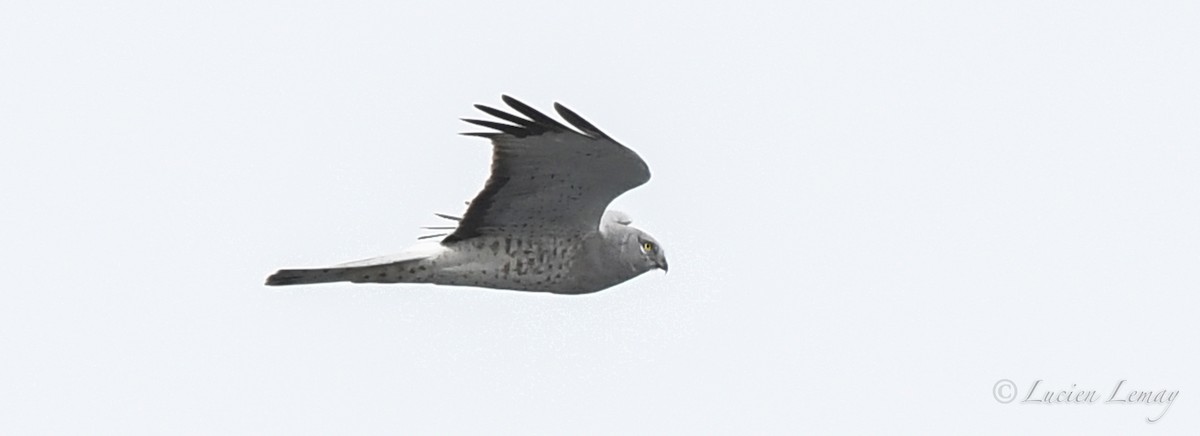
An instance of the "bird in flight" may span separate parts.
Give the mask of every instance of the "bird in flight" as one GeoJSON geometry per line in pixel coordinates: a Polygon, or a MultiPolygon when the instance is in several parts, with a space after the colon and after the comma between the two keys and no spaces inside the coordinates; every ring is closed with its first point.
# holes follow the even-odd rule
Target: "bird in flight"
{"type": "Polygon", "coordinates": [[[521,116],[479,104],[475,108],[504,122],[473,119],[462,120],[493,131],[464,133],[489,139],[493,146],[491,173],[481,192],[469,204],[462,218],[438,214],[458,223],[441,241],[424,241],[392,255],[318,268],[280,270],[268,278],[265,284],[273,286],[339,282],[370,283],[426,283],[566,294],[584,294],[603,290],[654,269],[669,269],[663,248],[652,236],[634,227],[628,215],[606,208],[616,197],[650,180],[649,168],[640,157],[567,108],[555,102],[554,109],[573,129],[507,95],[501,99],[521,116]]]}

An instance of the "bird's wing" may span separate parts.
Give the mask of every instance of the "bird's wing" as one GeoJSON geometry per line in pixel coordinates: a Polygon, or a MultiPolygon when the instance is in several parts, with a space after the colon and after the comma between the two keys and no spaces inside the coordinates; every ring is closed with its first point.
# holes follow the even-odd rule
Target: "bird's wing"
{"type": "Polygon", "coordinates": [[[508,123],[470,119],[464,121],[497,131],[465,134],[490,138],[494,147],[491,174],[483,189],[470,203],[457,228],[442,243],[448,243],[488,234],[504,233],[529,234],[578,233],[597,230],[602,215],[611,201],[623,193],[648,181],[651,175],[646,164],[636,153],[620,144],[570,110],[557,103],[553,105],[560,116],[579,131],[573,130],[512,97],[503,96],[503,101],[525,118],[486,106],[476,105],[478,109],[508,123]]]}

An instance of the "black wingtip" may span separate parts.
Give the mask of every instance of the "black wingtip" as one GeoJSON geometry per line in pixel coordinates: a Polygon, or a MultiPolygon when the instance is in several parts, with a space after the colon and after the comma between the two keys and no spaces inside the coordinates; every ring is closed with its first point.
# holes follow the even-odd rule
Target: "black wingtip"
{"type": "Polygon", "coordinates": [[[477,104],[473,107],[483,112],[511,123],[527,128],[536,128],[536,123],[530,120],[525,119],[485,105],[477,104]]]}
{"type": "Polygon", "coordinates": [[[502,100],[512,108],[529,118],[535,123],[549,130],[559,132],[567,130],[566,126],[553,119],[528,105],[514,98],[507,95],[502,95],[502,100]]]}
{"type": "Polygon", "coordinates": [[[462,121],[480,126],[489,128],[508,134],[518,137],[528,136],[530,132],[528,128],[484,120],[471,119],[463,118],[462,121]]]}
{"type": "Polygon", "coordinates": [[[561,104],[556,102],[554,105],[556,112],[565,120],[584,133],[595,138],[607,138],[609,137],[592,124],[584,119],[573,111],[572,111],[561,104]]]}
{"type": "Polygon", "coordinates": [[[502,100],[515,111],[529,118],[529,120],[513,114],[481,104],[474,104],[475,108],[487,114],[512,124],[506,124],[493,121],[463,118],[462,121],[500,131],[499,133],[483,132],[475,132],[465,133],[463,135],[484,137],[489,139],[504,135],[509,135],[519,138],[541,135],[549,131],[556,132],[564,132],[571,131],[568,127],[522,102],[508,95],[502,95],[502,100]]]}

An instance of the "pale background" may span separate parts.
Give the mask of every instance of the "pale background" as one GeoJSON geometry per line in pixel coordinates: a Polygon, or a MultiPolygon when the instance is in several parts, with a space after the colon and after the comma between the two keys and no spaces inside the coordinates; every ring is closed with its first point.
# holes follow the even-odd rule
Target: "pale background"
{"type": "Polygon", "coordinates": [[[704,433],[1194,434],[1200,423],[1200,296],[1200,4],[1193,2],[779,2],[676,3],[446,2],[433,6],[394,2],[28,2],[0,5],[0,233],[5,277],[0,305],[0,434],[127,434],[704,433]],[[476,102],[497,105],[503,92],[546,110],[561,101],[642,155],[655,178],[614,203],[665,245],[673,272],[653,272],[598,294],[574,297],[431,286],[333,285],[269,289],[261,283],[276,268],[320,265],[397,252],[438,221],[431,212],[459,213],[485,180],[490,151],[482,139],[457,136],[476,102]],[[1120,379],[1133,388],[1182,391],[1161,423],[1145,423],[1161,406],[999,404],[991,392],[1001,378],[1063,390],[1074,383],[1105,396],[1120,379]]]}

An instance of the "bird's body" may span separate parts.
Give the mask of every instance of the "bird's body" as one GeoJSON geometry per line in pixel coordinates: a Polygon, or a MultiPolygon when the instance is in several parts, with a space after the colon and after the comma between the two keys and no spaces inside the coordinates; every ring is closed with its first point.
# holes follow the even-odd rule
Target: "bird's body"
{"type": "MultiPolygon", "coordinates": [[[[487,235],[450,243],[428,242],[415,245],[398,255],[369,259],[318,269],[281,270],[269,284],[279,285],[346,281],[358,283],[430,283],[444,285],[471,286],[567,294],[580,294],[594,292],[622,282],[642,273],[636,266],[620,262],[618,253],[608,252],[614,245],[606,243],[604,233],[599,231],[579,238],[572,236],[533,236],[514,234],[487,235]],[[606,271],[600,276],[588,271],[606,271]],[[596,253],[590,256],[582,253],[596,253]]],[[[611,227],[611,231],[621,233],[620,227],[611,227]]],[[[622,226],[614,221],[612,226],[622,226]]]]}
{"type": "Polygon", "coordinates": [[[665,255],[652,237],[635,228],[624,213],[604,210],[615,196],[648,180],[649,172],[641,158],[571,112],[556,104],[559,113],[584,133],[575,132],[515,100],[505,96],[506,103],[533,120],[528,120],[484,106],[477,107],[516,126],[487,121],[467,120],[503,132],[471,134],[491,138],[495,147],[491,178],[460,220],[459,225],[443,241],[420,243],[396,255],[375,258],[322,268],[280,270],[268,278],[267,285],[287,285],[349,281],[357,283],[427,283],[570,294],[592,293],[620,283],[654,268],[667,269],[665,255]]]}

